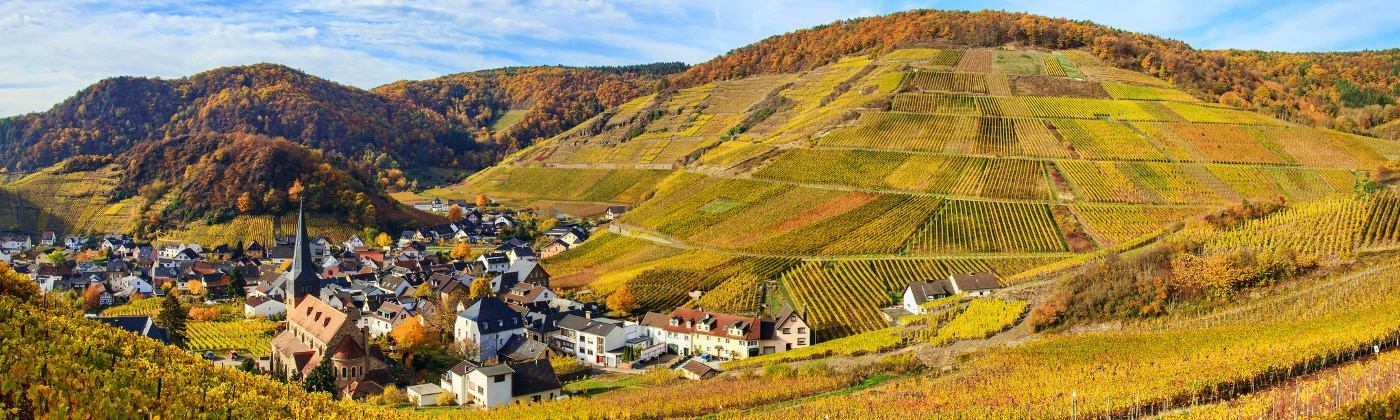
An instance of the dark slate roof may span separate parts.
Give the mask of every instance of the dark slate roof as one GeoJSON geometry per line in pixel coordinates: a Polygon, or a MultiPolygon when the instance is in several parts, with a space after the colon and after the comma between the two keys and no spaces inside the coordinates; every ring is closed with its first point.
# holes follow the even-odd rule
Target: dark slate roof
{"type": "Polygon", "coordinates": [[[950,280],[956,284],[958,290],[965,291],[982,290],[999,289],[1000,286],[994,274],[987,272],[980,272],[978,273],[954,274],[950,276],[950,280]]]}
{"type": "Polygon", "coordinates": [[[169,345],[168,329],[160,328],[156,326],[151,318],[146,316],[121,316],[117,317],[102,317],[96,318],[97,321],[143,336],[159,341],[169,345]]]}
{"type": "Polygon", "coordinates": [[[529,362],[510,364],[510,368],[515,371],[512,383],[512,395],[517,396],[534,394],[563,388],[549,360],[541,359],[529,362]]]}
{"type": "Polygon", "coordinates": [[[479,323],[478,328],[483,334],[519,328],[523,328],[524,324],[520,314],[501,301],[493,298],[479,298],[457,316],[479,323]]]}
{"type": "Polygon", "coordinates": [[[465,376],[469,372],[474,369],[475,369],[479,366],[467,360],[464,360],[459,363],[450,369],[450,372],[454,373],[460,376],[465,376]]]}
{"type": "Polygon", "coordinates": [[[519,361],[534,360],[540,358],[544,353],[547,348],[546,344],[533,340],[527,338],[521,335],[512,335],[498,351],[497,353],[513,361],[519,361]]]}
{"type": "Polygon", "coordinates": [[[602,336],[606,336],[615,329],[620,327],[620,322],[612,320],[594,319],[590,319],[575,315],[570,315],[563,318],[559,323],[557,327],[602,336]]]}
{"type": "Polygon", "coordinates": [[[922,304],[928,301],[948,296],[953,294],[953,289],[947,280],[934,281],[926,279],[909,283],[908,288],[913,291],[913,297],[916,304],[922,304]]]}

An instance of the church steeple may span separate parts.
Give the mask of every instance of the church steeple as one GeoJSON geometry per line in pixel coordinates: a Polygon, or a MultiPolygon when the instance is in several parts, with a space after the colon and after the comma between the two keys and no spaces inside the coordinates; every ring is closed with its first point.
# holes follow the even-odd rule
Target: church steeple
{"type": "Polygon", "coordinates": [[[303,296],[316,294],[320,286],[320,276],[312,254],[305,224],[304,211],[304,202],[298,209],[298,219],[293,262],[290,268],[290,277],[287,283],[287,296],[294,302],[303,296]]]}

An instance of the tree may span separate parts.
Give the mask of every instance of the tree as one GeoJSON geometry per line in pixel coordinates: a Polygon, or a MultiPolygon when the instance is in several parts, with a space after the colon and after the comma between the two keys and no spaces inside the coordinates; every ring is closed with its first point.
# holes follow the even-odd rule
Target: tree
{"type": "Polygon", "coordinates": [[[450,222],[457,222],[463,218],[463,210],[460,206],[456,204],[452,204],[449,209],[447,217],[450,222]]]}
{"type": "Polygon", "coordinates": [[[488,298],[492,296],[492,290],[490,282],[486,277],[476,277],[470,286],[470,293],[469,297],[473,299],[480,298],[488,298]]]}
{"type": "Polygon", "coordinates": [[[250,192],[246,191],[241,194],[237,200],[237,208],[240,213],[249,214],[255,210],[255,204],[252,196],[250,192]]]}
{"type": "Polygon", "coordinates": [[[304,188],[300,180],[299,179],[294,181],[293,185],[288,189],[288,194],[289,200],[293,202],[297,202],[301,201],[304,188]]]}
{"type": "Polygon", "coordinates": [[[303,383],[303,388],[308,392],[325,392],[331,394],[332,398],[338,397],[335,386],[335,376],[334,369],[330,360],[323,359],[320,363],[308,373],[303,383]]]}
{"type": "Polygon", "coordinates": [[[51,264],[55,266],[61,266],[66,264],[66,256],[59,250],[55,250],[45,256],[46,260],[51,264]]]}
{"type": "Polygon", "coordinates": [[[253,358],[245,358],[243,362],[240,365],[238,369],[251,374],[255,374],[259,373],[257,367],[256,363],[253,358]]]}
{"type": "Polygon", "coordinates": [[[197,296],[205,296],[205,288],[203,283],[197,280],[193,280],[188,282],[188,289],[191,294],[197,296]]]}
{"type": "Polygon", "coordinates": [[[438,405],[442,405],[453,406],[457,405],[457,397],[455,393],[449,390],[443,392],[439,394],[436,401],[438,405]]]}
{"type": "Polygon", "coordinates": [[[167,329],[171,344],[184,349],[186,345],[186,324],[188,313],[180,303],[176,293],[172,290],[166,294],[161,304],[161,308],[157,316],[156,323],[163,328],[167,329]]]}
{"type": "Polygon", "coordinates": [[[26,276],[15,272],[10,264],[4,262],[0,262],[0,295],[6,295],[15,297],[23,301],[29,301],[35,298],[39,292],[37,284],[26,276]]]}
{"type": "Polygon", "coordinates": [[[84,302],[82,308],[85,312],[89,312],[98,307],[100,298],[105,289],[101,284],[95,283],[91,283],[85,290],[83,294],[84,302]]]}
{"type": "Polygon", "coordinates": [[[453,260],[466,260],[470,259],[472,252],[469,244],[465,242],[460,242],[454,246],[449,255],[453,260]]]}
{"type": "Polygon", "coordinates": [[[389,333],[396,343],[399,350],[404,356],[405,362],[416,352],[435,340],[433,332],[424,327],[421,315],[405,319],[389,333]]]}
{"type": "Polygon", "coordinates": [[[433,291],[431,286],[425,282],[416,287],[413,296],[419,298],[429,300],[433,300],[434,296],[436,295],[433,291]]]}
{"type": "Polygon", "coordinates": [[[228,293],[230,297],[246,297],[246,289],[247,283],[241,271],[237,266],[234,266],[229,275],[230,279],[228,286],[228,293]]]}
{"type": "Polygon", "coordinates": [[[637,308],[635,299],[628,285],[624,284],[623,286],[616,290],[613,294],[609,295],[606,301],[608,307],[615,311],[623,313],[629,313],[637,308]]]}
{"type": "Polygon", "coordinates": [[[479,207],[485,207],[490,204],[490,200],[483,194],[479,194],[475,200],[475,204],[479,207]]]}
{"type": "Polygon", "coordinates": [[[387,247],[393,244],[394,242],[392,237],[386,233],[381,232],[376,236],[374,240],[377,245],[381,247],[387,247]]]}

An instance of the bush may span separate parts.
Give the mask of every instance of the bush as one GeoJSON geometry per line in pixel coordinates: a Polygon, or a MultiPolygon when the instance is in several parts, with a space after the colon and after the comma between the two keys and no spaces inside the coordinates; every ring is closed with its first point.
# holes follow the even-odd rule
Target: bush
{"type": "Polygon", "coordinates": [[[681,379],[681,373],[674,370],[663,368],[655,368],[648,371],[639,378],[640,382],[649,385],[664,385],[677,382],[681,379]]]}
{"type": "Polygon", "coordinates": [[[778,363],[772,363],[765,366],[763,370],[763,376],[770,379],[780,379],[792,377],[795,374],[794,369],[786,364],[778,363]]]}

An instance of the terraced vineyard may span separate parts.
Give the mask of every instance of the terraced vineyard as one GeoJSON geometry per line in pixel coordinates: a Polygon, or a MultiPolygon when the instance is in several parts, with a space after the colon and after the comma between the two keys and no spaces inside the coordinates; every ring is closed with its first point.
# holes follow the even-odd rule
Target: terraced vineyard
{"type": "Polygon", "coordinates": [[[975,201],[949,200],[933,218],[928,220],[911,239],[906,249],[908,253],[916,255],[940,255],[953,253],[1038,252],[1067,252],[1067,247],[1050,211],[1049,205],[1043,204],[986,202],[975,201]]]}
{"type": "MultiPolygon", "coordinates": [[[[620,230],[644,239],[599,236],[617,251],[587,245],[559,256],[559,283],[604,295],[626,284],[648,305],[681,304],[686,289],[713,291],[700,305],[751,311],[754,285],[781,277],[784,293],[767,299],[814,303],[819,288],[845,279],[809,264],[830,259],[988,257],[1006,253],[1055,260],[1134,242],[1183,220],[1246,199],[1301,203],[1355,190],[1364,173],[1400,150],[1399,143],[1301,127],[1198,98],[1149,75],[1114,68],[1085,51],[1038,51],[1009,48],[914,48],[892,50],[882,57],[852,55],[805,72],[728,80],[665,92],[629,103],[571,131],[512,156],[505,166],[478,173],[454,191],[525,201],[567,200],[635,204],[617,223],[620,230]],[[811,260],[793,269],[767,274],[726,268],[756,256],[811,260]]],[[[834,337],[874,328],[873,302],[834,295],[822,318],[834,337]]],[[[1340,253],[1348,239],[1246,237],[1239,233],[1235,243],[1295,246],[1322,253],[1340,253]]],[[[1375,248],[1391,247],[1395,237],[1382,223],[1368,229],[1335,221],[1352,243],[1375,248]]],[[[861,293],[888,293],[886,289],[867,287],[861,293]]]]}
{"type": "Polygon", "coordinates": [[[264,320],[250,320],[252,321],[202,322],[192,322],[188,324],[187,331],[190,350],[201,351],[213,351],[222,354],[229,350],[238,350],[241,356],[261,357],[270,355],[270,343],[276,326],[275,322],[264,320]]]}
{"type": "Polygon", "coordinates": [[[1089,204],[1074,205],[1090,229],[1115,243],[1121,243],[1158,230],[1173,223],[1183,221],[1210,211],[1214,207],[1159,207],[1089,204]]]}
{"type": "Polygon", "coordinates": [[[817,341],[883,328],[887,325],[879,313],[879,308],[894,304],[895,296],[910,282],[927,279],[943,279],[954,273],[987,272],[1008,275],[1051,260],[1032,258],[1028,259],[896,259],[821,261],[807,262],[782,275],[781,282],[796,307],[805,308],[808,314],[807,321],[812,327],[817,341]]]}

